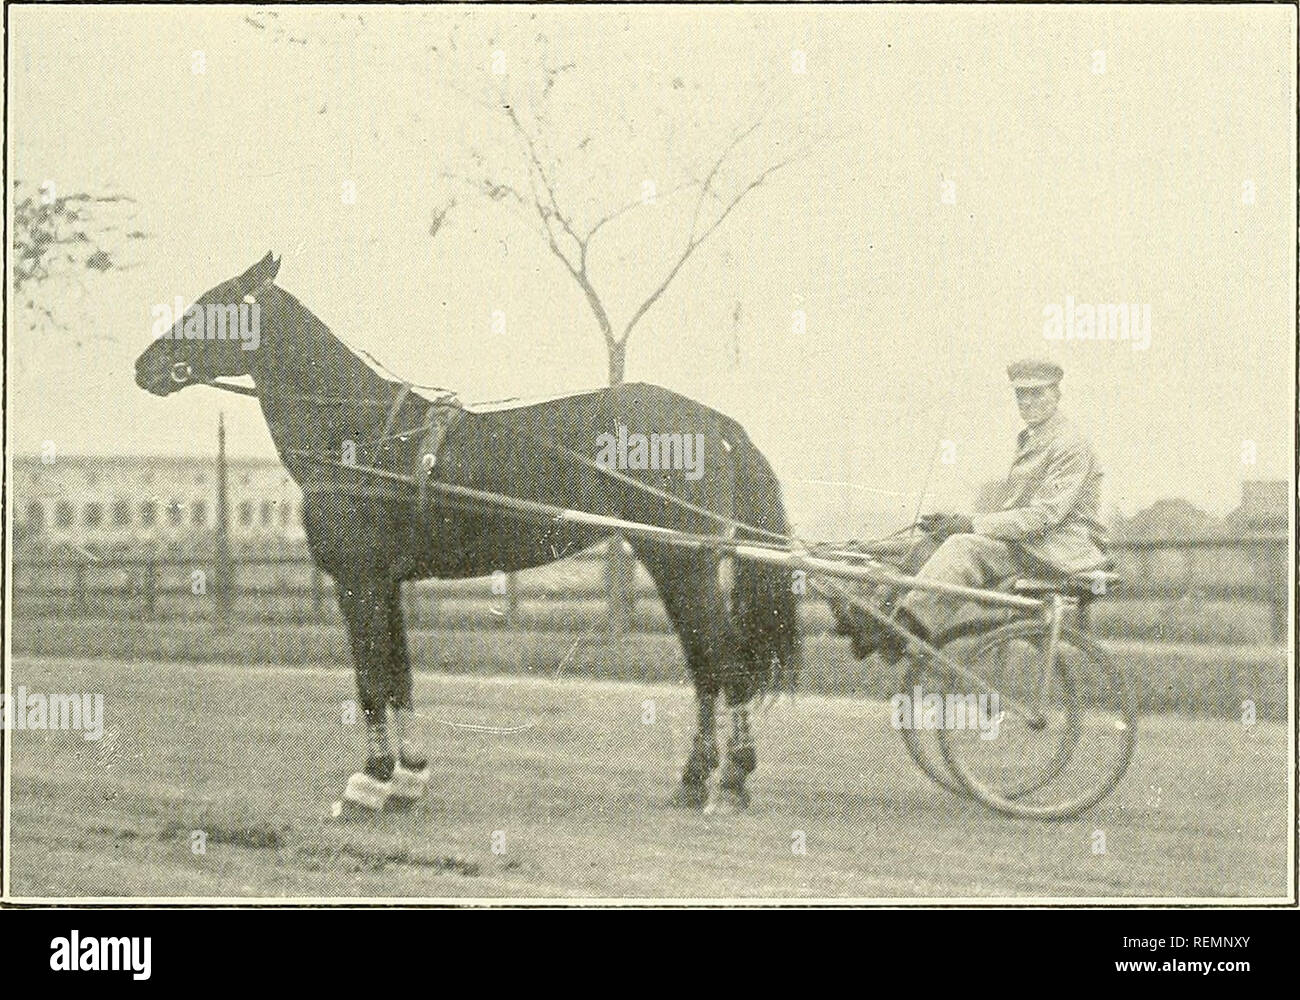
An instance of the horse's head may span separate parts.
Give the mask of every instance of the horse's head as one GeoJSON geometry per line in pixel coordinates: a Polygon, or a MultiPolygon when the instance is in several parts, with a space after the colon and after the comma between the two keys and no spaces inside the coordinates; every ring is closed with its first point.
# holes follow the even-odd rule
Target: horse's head
{"type": "MultiPolygon", "coordinates": [[[[165,396],[190,384],[209,382],[215,378],[251,374],[253,354],[261,345],[261,308],[258,298],[279,272],[280,260],[269,253],[243,273],[216,286],[204,294],[166,329],[157,331],[157,338],[138,358],[135,364],[137,385],[156,395],[165,396]]],[[[165,318],[166,306],[158,309],[165,318]]]]}

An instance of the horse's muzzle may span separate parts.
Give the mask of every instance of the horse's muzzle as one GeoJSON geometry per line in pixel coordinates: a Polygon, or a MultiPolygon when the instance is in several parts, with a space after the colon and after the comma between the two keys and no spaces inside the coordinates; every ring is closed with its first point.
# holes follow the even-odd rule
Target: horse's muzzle
{"type": "Polygon", "coordinates": [[[168,367],[136,364],[135,380],[138,386],[154,395],[165,396],[186,384],[192,379],[192,371],[187,363],[179,362],[168,367]]]}

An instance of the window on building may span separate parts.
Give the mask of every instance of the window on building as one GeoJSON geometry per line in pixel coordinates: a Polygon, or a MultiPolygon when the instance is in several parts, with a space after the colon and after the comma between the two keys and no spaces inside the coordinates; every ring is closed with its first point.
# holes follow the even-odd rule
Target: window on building
{"type": "Polygon", "coordinates": [[[73,527],[75,519],[75,511],[72,503],[65,501],[59,501],[56,505],[55,511],[56,523],[59,528],[66,529],[73,527]]]}
{"type": "Polygon", "coordinates": [[[253,519],[253,505],[251,501],[243,501],[239,504],[238,511],[238,518],[240,526],[245,527],[251,526],[253,519]]]}
{"type": "Polygon", "coordinates": [[[175,500],[171,500],[167,506],[168,522],[172,525],[177,526],[181,524],[183,520],[183,511],[180,503],[175,500]]]}
{"type": "Polygon", "coordinates": [[[204,501],[194,501],[191,507],[191,524],[195,527],[207,527],[207,507],[204,501]]]}
{"type": "Polygon", "coordinates": [[[32,502],[27,507],[26,511],[25,526],[28,531],[34,533],[43,531],[45,523],[45,513],[44,506],[38,502],[32,502]]]}
{"type": "Polygon", "coordinates": [[[264,500],[261,505],[260,520],[263,527],[268,526],[272,524],[273,510],[273,502],[269,500],[264,500]]]}
{"type": "Polygon", "coordinates": [[[112,523],[114,527],[120,528],[129,526],[131,521],[131,507],[129,502],[125,500],[116,500],[112,506],[112,523]]]}
{"type": "Polygon", "coordinates": [[[280,508],[280,523],[283,528],[288,525],[290,516],[292,511],[292,503],[287,501],[282,501],[279,506],[280,508]]]}
{"type": "Polygon", "coordinates": [[[83,512],[83,522],[84,526],[92,528],[98,527],[102,524],[104,516],[104,512],[102,504],[96,502],[86,503],[83,512]]]}
{"type": "Polygon", "coordinates": [[[157,504],[153,501],[144,501],[140,503],[139,512],[139,517],[141,526],[146,527],[151,527],[155,524],[157,517],[157,504]]]}

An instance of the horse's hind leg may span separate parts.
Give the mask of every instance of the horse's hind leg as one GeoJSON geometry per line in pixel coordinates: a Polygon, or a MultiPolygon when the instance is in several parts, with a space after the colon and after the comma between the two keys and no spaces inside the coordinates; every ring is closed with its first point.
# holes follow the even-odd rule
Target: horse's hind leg
{"type": "Polygon", "coordinates": [[[729,641],[725,603],[716,589],[716,580],[711,562],[677,554],[671,555],[647,546],[636,551],[655,581],[667,614],[681,642],[695,690],[697,710],[697,723],[690,753],[682,773],[681,781],[670,800],[671,805],[694,809],[703,808],[709,799],[708,781],[719,763],[716,728],[716,700],[721,689],[716,663],[719,652],[729,641]]]}
{"type": "Polygon", "coordinates": [[[719,757],[716,742],[716,722],[715,718],[717,691],[701,685],[698,673],[692,668],[692,675],[696,677],[697,725],[690,754],[683,770],[681,781],[670,799],[671,805],[692,809],[702,809],[708,800],[708,784],[711,774],[718,767],[719,757]]]}
{"type": "Polygon", "coordinates": [[[732,812],[746,808],[749,803],[749,794],[745,787],[746,778],[756,767],[756,755],[749,719],[749,683],[745,679],[729,680],[725,691],[731,719],[731,726],[727,748],[727,756],[715,795],[710,798],[706,812],[732,812]]]}

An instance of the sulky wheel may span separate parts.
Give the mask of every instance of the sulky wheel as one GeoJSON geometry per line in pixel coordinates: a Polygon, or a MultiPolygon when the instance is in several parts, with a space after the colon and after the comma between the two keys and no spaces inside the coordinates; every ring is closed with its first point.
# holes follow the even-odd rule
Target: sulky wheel
{"type": "MultiPolygon", "coordinates": [[[[966,783],[952,772],[944,756],[940,739],[940,729],[948,723],[949,703],[955,695],[967,704],[966,693],[976,692],[976,707],[983,684],[970,679],[963,681],[939,661],[911,660],[902,680],[901,693],[915,710],[911,725],[896,726],[913,761],[935,782],[949,791],[964,796],[972,794],[966,783]],[[927,711],[926,696],[936,699],[933,712],[927,711]]],[[[1004,798],[1017,799],[1044,786],[1057,775],[1073,749],[1072,729],[1059,731],[1055,752],[1033,766],[1010,768],[1000,777],[998,792],[1004,798]]],[[[988,655],[981,653],[988,631],[975,634],[964,632],[944,644],[940,652],[950,661],[966,669],[988,655]]],[[[1058,669],[1056,680],[1072,691],[1072,680],[1058,669]]],[[[993,675],[987,668],[981,677],[993,675]]],[[[974,722],[979,722],[977,706],[974,722]]]]}
{"type": "MultiPolygon", "coordinates": [[[[969,796],[970,793],[962,781],[953,775],[944,759],[936,730],[927,729],[915,724],[896,726],[911,758],[930,779],[947,790],[961,796],[969,796]]],[[[944,671],[928,660],[910,659],[902,679],[900,696],[913,701],[918,688],[924,692],[940,692],[944,690],[944,671]]]]}
{"type": "Polygon", "coordinates": [[[944,684],[957,701],[952,723],[938,729],[940,750],[950,772],[977,799],[995,810],[1014,816],[1043,819],[1066,819],[1084,812],[1111,792],[1128,769],[1136,735],[1136,711],[1131,691],[1111,654],[1073,628],[1062,627],[1051,677],[1043,676],[1050,631],[1046,621],[1027,620],[1003,626],[976,638],[966,649],[951,656],[964,671],[955,677],[949,672],[944,684]]]}

